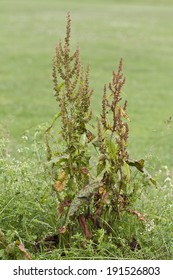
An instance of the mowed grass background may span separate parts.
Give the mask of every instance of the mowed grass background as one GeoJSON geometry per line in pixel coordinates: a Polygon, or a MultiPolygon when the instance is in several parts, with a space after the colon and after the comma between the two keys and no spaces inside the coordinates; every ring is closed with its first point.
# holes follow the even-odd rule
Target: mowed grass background
{"type": "Polygon", "coordinates": [[[1,130],[9,134],[15,152],[17,145],[25,131],[45,122],[50,122],[58,107],[53,96],[53,87],[51,75],[52,67],[52,59],[56,44],[59,40],[64,38],[67,11],[71,11],[72,25],[72,46],[80,45],[83,65],[91,64],[91,85],[95,90],[92,103],[95,116],[99,115],[104,82],[110,82],[112,71],[117,68],[120,57],[124,59],[124,74],[127,80],[124,90],[127,95],[129,116],[131,120],[130,127],[129,149],[133,158],[139,158],[153,156],[162,164],[167,165],[172,169],[173,161],[172,126],[166,123],[173,114],[173,81],[172,77],[173,67],[173,0],[147,1],[142,0],[130,1],[110,0],[106,1],[94,0],[84,1],[48,0],[33,0],[27,1],[23,0],[1,0],[0,5],[0,121],[1,130]]]}

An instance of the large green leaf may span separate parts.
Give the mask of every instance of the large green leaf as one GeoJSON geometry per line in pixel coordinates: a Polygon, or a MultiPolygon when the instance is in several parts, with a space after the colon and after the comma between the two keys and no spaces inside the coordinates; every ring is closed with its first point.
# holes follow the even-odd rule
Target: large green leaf
{"type": "Polygon", "coordinates": [[[70,220],[70,217],[73,216],[80,207],[82,204],[86,204],[90,198],[95,192],[99,187],[100,186],[100,182],[94,182],[87,185],[77,193],[72,201],[68,211],[67,217],[66,218],[65,227],[67,226],[70,220]]]}
{"type": "Polygon", "coordinates": [[[118,145],[114,142],[113,141],[111,138],[110,139],[106,139],[106,145],[108,149],[108,152],[109,156],[115,160],[117,160],[118,145]]]}

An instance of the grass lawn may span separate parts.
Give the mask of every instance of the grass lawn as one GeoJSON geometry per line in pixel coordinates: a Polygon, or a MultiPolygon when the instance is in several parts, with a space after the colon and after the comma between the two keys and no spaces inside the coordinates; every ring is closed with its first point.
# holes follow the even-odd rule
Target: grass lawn
{"type": "MultiPolygon", "coordinates": [[[[13,159],[13,154],[17,154],[23,135],[44,123],[50,123],[58,108],[53,92],[52,73],[52,60],[57,42],[65,36],[66,13],[70,10],[72,21],[72,45],[74,49],[79,43],[83,65],[91,64],[91,84],[94,89],[92,104],[94,114],[96,119],[101,109],[101,103],[104,83],[108,83],[112,77],[112,71],[117,69],[120,58],[123,58],[126,81],[124,91],[127,96],[130,121],[129,151],[132,158],[137,159],[145,158],[149,160],[151,169],[157,169],[157,178],[168,178],[163,184],[163,188],[158,190],[146,186],[146,190],[141,189],[141,196],[136,204],[137,209],[148,216],[150,222],[146,225],[145,229],[140,226],[130,217],[124,222],[125,228],[119,227],[110,240],[106,240],[99,252],[95,254],[95,258],[128,258],[169,259],[173,258],[172,243],[172,223],[173,148],[172,140],[173,132],[172,122],[173,112],[172,72],[173,66],[173,23],[172,19],[173,9],[173,0],[107,0],[72,1],[58,0],[32,0],[28,1],[16,0],[0,0],[0,47],[1,59],[0,82],[0,136],[5,135],[9,137],[12,156],[6,159],[0,157],[1,184],[4,188],[0,188],[0,228],[6,233],[7,239],[4,244],[12,242],[17,238],[23,241],[34,259],[63,258],[59,250],[42,252],[34,252],[33,243],[37,238],[41,238],[56,231],[56,219],[57,203],[50,189],[52,183],[49,172],[44,174],[41,150],[34,141],[26,150],[27,158],[13,159]],[[141,245],[141,250],[133,252],[127,249],[126,241],[133,230],[141,245]],[[120,244],[115,248],[109,246],[117,236],[121,236],[120,244]]],[[[93,257],[94,244],[89,244],[85,251],[79,244],[82,240],[82,236],[75,236],[72,249],[65,253],[65,258],[93,257]]],[[[0,248],[0,259],[5,250],[0,248]]],[[[7,249],[5,249],[6,256],[11,256],[7,249]]],[[[140,181],[142,187],[146,182],[140,181]]],[[[101,241],[102,232],[99,232],[101,241]]]]}
{"type": "Polygon", "coordinates": [[[41,123],[49,122],[58,109],[53,96],[51,72],[52,68],[52,59],[56,42],[63,37],[65,29],[65,19],[67,11],[71,12],[72,22],[72,40],[74,47],[79,43],[84,64],[91,64],[91,80],[95,93],[93,99],[94,112],[96,117],[100,109],[103,84],[111,79],[112,70],[116,69],[120,58],[124,58],[124,73],[127,80],[125,90],[128,97],[128,109],[131,121],[129,148],[132,152],[134,158],[143,157],[151,154],[171,167],[173,163],[172,128],[168,127],[165,123],[173,113],[172,73],[173,65],[173,50],[172,46],[173,40],[172,34],[173,26],[172,18],[173,8],[172,1],[95,1],[66,1],[56,0],[45,1],[35,0],[27,1],[15,0],[11,6],[9,0],[0,2],[0,23],[1,27],[0,46],[1,53],[0,88],[0,122],[2,127],[9,132],[12,139],[18,142],[25,131],[41,123]]]}

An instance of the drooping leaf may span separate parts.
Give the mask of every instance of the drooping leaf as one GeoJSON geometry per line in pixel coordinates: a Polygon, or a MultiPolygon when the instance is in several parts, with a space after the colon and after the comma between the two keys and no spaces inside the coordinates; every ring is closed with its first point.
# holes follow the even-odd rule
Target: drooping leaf
{"type": "Polygon", "coordinates": [[[131,160],[127,160],[126,162],[129,166],[133,166],[137,168],[140,172],[145,174],[148,179],[156,186],[157,184],[156,180],[152,178],[152,177],[148,171],[144,168],[144,161],[145,163],[144,159],[140,159],[142,160],[133,160],[135,161],[131,160]]]}
{"type": "Polygon", "coordinates": [[[72,201],[70,206],[68,212],[66,219],[65,226],[66,227],[69,222],[71,216],[73,216],[80,207],[82,204],[86,203],[99,187],[100,186],[100,182],[94,182],[87,185],[77,193],[72,201]]]}
{"type": "Polygon", "coordinates": [[[129,166],[133,166],[137,168],[140,172],[145,172],[143,170],[144,166],[144,162],[146,162],[142,159],[138,160],[133,160],[135,161],[131,160],[127,160],[126,162],[129,166]]]}

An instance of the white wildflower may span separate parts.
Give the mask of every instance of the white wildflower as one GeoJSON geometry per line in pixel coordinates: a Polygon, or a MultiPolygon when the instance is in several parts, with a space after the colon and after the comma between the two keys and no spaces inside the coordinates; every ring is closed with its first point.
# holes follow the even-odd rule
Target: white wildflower
{"type": "Polygon", "coordinates": [[[22,137],[23,140],[27,141],[28,140],[28,136],[24,135],[22,137]]]}
{"type": "Polygon", "coordinates": [[[152,231],[155,227],[155,225],[154,220],[149,221],[146,225],[146,229],[148,232],[152,231]]]}

